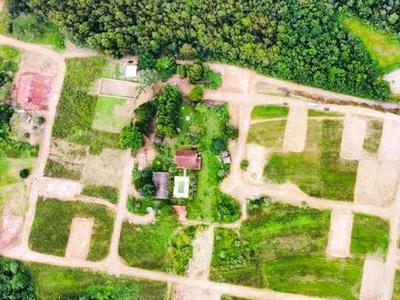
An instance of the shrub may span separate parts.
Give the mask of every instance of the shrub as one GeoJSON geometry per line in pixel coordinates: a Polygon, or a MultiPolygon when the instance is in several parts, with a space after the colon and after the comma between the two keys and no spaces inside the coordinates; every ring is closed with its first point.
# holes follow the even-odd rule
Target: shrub
{"type": "Polygon", "coordinates": [[[154,69],[156,64],[156,60],[153,54],[146,52],[148,53],[140,53],[138,56],[138,68],[143,70],[144,69],[154,69]]]}
{"type": "Polygon", "coordinates": [[[35,292],[30,273],[22,264],[16,261],[11,260],[4,258],[0,258],[0,294],[3,299],[21,299],[32,300],[36,299],[35,292]]]}
{"type": "Polygon", "coordinates": [[[242,160],[240,164],[240,168],[245,171],[247,170],[249,163],[249,161],[245,159],[243,160],[242,160]]]}
{"type": "Polygon", "coordinates": [[[234,199],[225,194],[221,194],[220,197],[216,203],[216,208],[213,210],[214,218],[217,222],[226,222],[224,223],[237,221],[240,217],[240,210],[239,203],[234,199]]]}
{"type": "Polygon", "coordinates": [[[122,129],[120,135],[120,147],[124,149],[126,149],[130,148],[134,151],[138,150],[139,149],[144,146],[145,143],[142,134],[137,127],[132,124],[123,128],[122,129]]]}
{"type": "Polygon", "coordinates": [[[154,102],[148,102],[141,105],[134,111],[135,117],[136,120],[135,125],[142,134],[148,135],[153,132],[152,131],[152,124],[151,124],[156,115],[157,111],[157,110],[156,106],[154,102]]]}
{"type": "Polygon", "coordinates": [[[177,73],[180,77],[180,78],[184,79],[183,78],[187,77],[187,66],[185,65],[178,65],[177,68],[177,73]]]}
{"type": "Polygon", "coordinates": [[[162,57],[158,59],[157,59],[155,63],[155,68],[163,78],[167,78],[175,74],[177,66],[175,61],[174,58],[170,57],[162,57]]]}
{"type": "Polygon", "coordinates": [[[204,90],[202,86],[198,85],[193,88],[188,95],[188,97],[191,101],[198,102],[202,101],[203,100],[204,90]]]}
{"type": "Polygon", "coordinates": [[[22,169],[19,173],[20,178],[24,178],[23,179],[27,178],[30,174],[30,170],[28,169],[22,169]]]}
{"type": "Polygon", "coordinates": [[[156,97],[157,109],[157,117],[156,124],[157,134],[161,136],[168,137],[173,137],[177,135],[178,131],[177,129],[179,125],[179,116],[181,109],[182,97],[180,92],[177,88],[173,86],[167,85],[163,89],[156,97]]]}
{"type": "Polygon", "coordinates": [[[141,170],[143,171],[134,170],[134,183],[135,187],[139,193],[142,197],[150,197],[154,195],[155,189],[154,182],[153,184],[152,177],[152,171],[150,170],[141,170]]]}

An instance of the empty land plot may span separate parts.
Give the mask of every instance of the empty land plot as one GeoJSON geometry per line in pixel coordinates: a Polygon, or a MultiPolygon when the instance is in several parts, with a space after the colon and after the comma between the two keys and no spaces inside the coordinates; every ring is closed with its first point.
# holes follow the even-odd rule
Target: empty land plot
{"type": "Polygon", "coordinates": [[[303,191],[312,196],[325,198],[335,200],[343,200],[352,201],[354,197],[354,189],[356,180],[357,166],[357,161],[345,161],[339,158],[342,133],[342,122],[339,120],[309,120],[305,151],[301,153],[272,153],[264,171],[265,177],[279,183],[290,181],[298,185],[303,191]]]}
{"type": "Polygon", "coordinates": [[[64,256],[66,251],[71,223],[74,217],[89,218],[93,218],[95,222],[88,257],[89,260],[97,261],[103,259],[107,255],[113,229],[114,215],[103,206],[91,204],[85,204],[78,202],[70,202],[60,201],[56,199],[48,199],[38,198],[36,213],[30,237],[30,248],[39,252],[60,256],[64,256]]]}
{"type": "Polygon", "coordinates": [[[327,255],[331,257],[341,258],[345,258],[349,256],[350,252],[351,235],[353,222],[353,215],[350,213],[345,213],[336,211],[332,211],[331,216],[329,238],[327,250],[327,255]]]}
{"type": "Polygon", "coordinates": [[[363,149],[369,153],[377,153],[379,148],[380,142],[382,136],[383,120],[381,119],[368,119],[367,126],[367,130],[365,138],[363,145],[363,149]]]}
{"type": "Polygon", "coordinates": [[[330,211],[320,211],[305,207],[301,208],[277,203],[273,203],[268,206],[256,205],[249,212],[249,219],[243,223],[239,236],[235,231],[227,229],[216,229],[211,274],[211,279],[237,284],[273,289],[281,292],[300,293],[305,295],[332,298],[356,299],[362,270],[362,261],[357,259],[335,259],[327,260],[325,255],[328,236],[330,215],[330,211]]]}
{"type": "Polygon", "coordinates": [[[344,159],[351,160],[358,160],[362,156],[363,152],[364,139],[366,134],[367,126],[367,120],[359,116],[354,115],[350,114],[346,114],[344,121],[344,125],[341,145],[340,152],[340,157],[344,159]]]}
{"type": "Polygon", "coordinates": [[[124,126],[129,125],[131,118],[127,116],[118,115],[116,109],[122,107],[126,104],[126,100],[119,98],[103,97],[99,97],[96,102],[96,110],[94,119],[93,124],[93,129],[103,131],[111,132],[115,133],[119,133],[124,126]]]}
{"type": "Polygon", "coordinates": [[[82,190],[82,186],[79,182],[57,178],[43,177],[40,181],[39,189],[38,194],[41,196],[49,198],[66,199],[74,199],[78,195],[80,195],[82,190]]]}
{"type": "Polygon", "coordinates": [[[84,187],[82,191],[82,195],[90,196],[91,197],[104,199],[108,200],[112,203],[116,204],[118,201],[118,197],[119,193],[118,189],[114,187],[106,186],[89,185],[84,187]]]}
{"type": "Polygon", "coordinates": [[[377,257],[369,257],[365,260],[360,295],[360,299],[381,299],[381,292],[383,284],[389,284],[384,282],[385,275],[384,277],[385,266],[384,262],[381,258],[377,257]]]}
{"type": "Polygon", "coordinates": [[[307,123],[308,117],[307,119],[308,108],[306,104],[301,105],[303,106],[291,106],[290,108],[285,131],[284,142],[284,151],[302,152],[304,150],[307,133],[307,123]]]}
{"type": "Polygon", "coordinates": [[[382,133],[381,141],[378,153],[378,158],[381,160],[389,160],[399,164],[400,160],[400,122],[389,119],[385,119],[383,126],[382,133]]]}
{"type": "Polygon", "coordinates": [[[191,287],[183,286],[175,286],[173,289],[173,293],[172,300],[218,300],[222,299],[220,293],[214,291],[210,291],[205,289],[200,289],[191,287]]]}
{"type": "Polygon", "coordinates": [[[251,118],[254,119],[258,119],[277,118],[283,118],[287,117],[289,112],[289,108],[287,106],[273,105],[268,105],[264,106],[255,106],[252,111],[251,114],[251,118]]]}
{"type": "Polygon", "coordinates": [[[285,134],[286,120],[280,120],[276,121],[267,121],[260,123],[252,125],[250,127],[248,135],[248,140],[247,138],[248,143],[255,143],[267,148],[271,148],[275,150],[281,150],[283,146],[284,134],[285,134]]]}
{"type": "Polygon", "coordinates": [[[112,294],[113,299],[127,299],[137,300],[141,299],[152,300],[164,299],[167,294],[167,285],[159,282],[141,280],[123,276],[118,277],[86,270],[62,267],[33,263],[27,263],[26,265],[29,269],[37,290],[37,297],[40,299],[70,299],[87,298],[89,291],[98,291],[102,294],[112,294]]]}
{"type": "Polygon", "coordinates": [[[54,160],[50,157],[47,162],[45,167],[44,174],[45,176],[49,177],[53,177],[69,179],[74,180],[80,180],[82,175],[81,170],[74,168],[68,164],[64,164],[60,162],[54,160]]]}
{"type": "Polygon", "coordinates": [[[74,218],[72,221],[70,233],[68,242],[66,250],[66,257],[70,258],[81,259],[86,259],[89,251],[92,232],[94,224],[94,220],[86,218],[74,218]]]}
{"type": "Polygon", "coordinates": [[[132,82],[118,80],[102,78],[100,81],[99,91],[99,95],[108,97],[106,96],[125,98],[135,98],[138,92],[138,91],[140,84],[132,82]]]}
{"type": "Polygon", "coordinates": [[[193,242],[193,256],[189,263],[188,268],[188,276],[192,278],[198,278],[208,280],[212,254],[214,235],[214,228],[210,227],[201,231],[199,229],[193,242]]]}
{"type": "Polygon", "coordinates": [[[249,176],[249,180],[254,181],[260,181],[264,178],[263,172],[267,159],[268,153],[267,149],[261,146],[254,144],[247,144],[246,147],[246,157],[248,158],[248,162],[247,173],[249,176]]]}
{"type": "Polygon", "coordinates": [[[87,185],[110,186],[114,187],[119,188],[121,184],[121,179],[123,167],[123,157],[125,152],[120,150],[114,150],[106,149],[99,155],[92,155],[88,156],[87,161],[83,170],[82,177],[82,182],[87,185]]]}
{"type": "Polygon", "coordinates": [[[313,109],[309,109],[308,112],[308,117],[325,117],[334,118],[332,117],[342,118],[343,116],[342,114],[335,112],[328,111],[322,110],[313,109]]]}
{"type": "Polygon", "coordinates": [[[389,161],[365,160],[361,160],[359,163],[355,191],[355,201],[356,203],[380,206],[386,206],[392,203],[395,197],[400,174],[400,166],[389,161]]]}
{"type": "Polygon", "coordinates": [[[397,270],[395,275],[394,288],[392,298],[394,300],[400,300],[400,271],[398,270],[397,270]]]}
{"type": "Polygon", "coordinates": [[[384,220],[377,217],[360,214],[355,214],[354,219],[352,232],[351,249],[351,254],[355,255],[359,257],[364,257],[369,254],[379,253],[380,254],[385,255],[387,251],[389,240],[389,227],[388,223],[384,220]]]}

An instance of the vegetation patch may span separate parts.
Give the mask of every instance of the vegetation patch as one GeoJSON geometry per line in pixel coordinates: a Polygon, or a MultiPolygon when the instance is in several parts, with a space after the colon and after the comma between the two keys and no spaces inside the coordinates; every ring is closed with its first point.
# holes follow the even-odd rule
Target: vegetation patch
{"type": "Polygon", "coordinates": [[[380,69],[383,73],[389,72],[396,68],[400,65],[400,39],[394,34],[387,33],[378,30],[366,23],[354,17],[344,17],[343,22],[348,29],[358,38],[362,41],[371,57],[377,62],[380,69]]]}
{"type": "Polygon", "coordinates": [[[351,254],[363,257],[368,254],[379,253],[385,256],[387,252],[389,241],[389,227],[388,223],[384,220],[380,218],[374,216],[370,216],[362,214],[355,214],[353,224],[351,246],[351,254]]]}
{"type": "Polygon", "coordinates": [[[60,163],[50,159],[48,159],[45,167],[44,174],[47,177],[64,178],[78,181],[82,178],[82,174],[80,171],[72,169],[69,168],[60,163]]]}
{"type": "Polygon", "coordinates": [[[289,112],[289,108],[287,106],[273,105],[268,105],[264,106],[258,106],[254,107],[251,114],[251,118],[255,119],[274,118],[282,118],[287,117],[287,116],[289,112]]]}
{"type": "Polygon", "coordinates": [[[31,277],[29,270],[23,265],[20,262],[0,257],[0,293],[3,299],[35,299],[35,289],[31,277]]]}
{"type": "Polygon", "coordinates": [[[392,298],[392,300],[400,300],[400,272],[398,269],[395,274],[394,287],[392,298]]]}
{"type": "Polygon", "coordinates": [[[378,149],[379,149],[383,126],[383,120],[377,119],[369,119],[367,125],[367,132],[366,137],[365,137],[363,146],[364,150],[365,150],[370,153],[377,153],[378,149]]]}
{"type": "Polygon", "coordinates": [[[135,279],[123,276],[118,277],[86,270],[60,267],[27,262],[26,266],[31,272],[36,289],[36,295],[38,299],[48,300],[57,299],[105,299],[138,300],[144,299],[153,300],[162,299],[167,293],[167,288],[166,284],[153,281],[148,281],[135,279]]]}
{"type": "Polygon", "coordinates": [[[70,201],[60,201],[56,199],[49,199],[39,198],[37,203],[36,214],[30,237],[30,247],[34,250],[43,253],[45,253],[64,257],[70,231],[70,225],[73,218],[78,217],[94,218],[95,222],[92,235],[88,259],[94,261],[98,261],[106,257],[108,253],[114,222],[114,215],[103,206],[70,201]]]}
{"type": "Polygon", "coordinates": [[[121,106],[125,104],[126,100],[121,98],[105,97],[100,97],[96,100],[95,115],[93,124],[93,128],[97,130],[114,132],[118,132],[125,126],[129,124],[131,118],[123,116],[119,116],[115,113],[115,109],[117,106],[121,106]]]}
{"type": "Polygon", "coordinates": [[[170,249],[169,251],[171,268],[173,272],[179,275],[185,275],[188,268],[189,262],[192,257],[193,253],[193,248],[192,243],[195,237],[197,231],[197,227],[189,226],[191,227],[180,228],[180,230],[176,232],[171,242],[170,249]]]}
{"type": "Polygon", "coordinates": [[[217,280],[263,288],[268,288],[282,292],[298,293],[311,296],[356,299],[363,266],[362,260],[352,259],[336,259],[328,261],[325,255],[330,223],[330,211],[320,211],[306,207],[296,207],[279,203],[269,204],[269,201],[256,201],[250,207],[248,220],[243,223],[239,235],[232,230],[224,229],[216,229],[215,244],[212,262],[211,278],[217,280]]]}
{"type": "Polygon", "coordinates": [[[342,117],[343,115],[339,113],[335,112],[327,111],[323,110],[309,109],[308,112],[308,117],[342,117]]]}
{"type": "Polygon", "coordinates": [[[107,186],[87,185],[89,186],[85,186],[82,192],[83,195],[85,195],[97,198],[106,199],[115,204],[118,202],[118,197],[119,193],[118,189],[114,187],[107,186]]]}
{"type": "Polygon", "coordinates": [[[286,126],[286,120],[279,120],[277,121],[266,121],[261,123],[255,124],[250,126],[250,129],[248,135],[248,140],[247,138],[248,143],[254,143],[258,144],[267,148],[280,149],[283,147],[283,143],[285,130],[286,126]]]}
{"type": "Polygon", "coordinates": [[[305,151],[301,153],[285,153],[287,154],[274,153],[271,157],[265,169],[265,176],[270,179],[278,183],[282,183],[290,181],[296,184],[305,192],[311,196],[336,200],[352,201],[354,197],[354,190],[358,163],[354,161],[345,161],[340,159],[340,148],[342,133],[342,122],[334,120],[325,120],[321,122],[309,121],[308,131],[305,151]]]}

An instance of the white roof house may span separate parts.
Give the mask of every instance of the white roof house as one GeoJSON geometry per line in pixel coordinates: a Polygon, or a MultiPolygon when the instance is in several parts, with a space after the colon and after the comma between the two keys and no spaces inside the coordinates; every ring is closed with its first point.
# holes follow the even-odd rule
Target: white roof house
{"type": "Polygon", "coordinates": [[[127,78],[132,78],[137,77],[137,65],[132,63],[129,63],[125,65],[124,76],[127,78]]]}
{"type": "Polygon", "coordinates": [[[174,179],[174,185],[173,196],[176,198],[189,198],[189,177],[185,176],[175,176],[174,179]]]}

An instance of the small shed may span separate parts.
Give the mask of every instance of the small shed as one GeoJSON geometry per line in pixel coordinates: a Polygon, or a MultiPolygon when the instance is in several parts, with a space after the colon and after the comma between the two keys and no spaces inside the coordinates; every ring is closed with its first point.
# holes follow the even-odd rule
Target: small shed
{"type": "Polygon", "coordinates": [[[169,179],[170,177],[168,172],[153,172],[152,175],[152,180],[154,184],[156,189],[154,197],[157,199],[168,199],[168,185],[169,179]]]}
{"type": "Polygon", "coordinates": [[[136,62],[130,61],[126,63],[124,67],[124,74],[125,78],[133,78],[137,77],[137,64],[135,63],[136,62]]]}
{"type": "Polygon", "coordinates": [[[226,164],[230,164],[231,162],[231,158],[229,153],[226,149],[225,151],[223,151],[220,153],[220,157],[223,163],[226,164]]]}
{"type": "Polygon", "coordinates": [[[175,153],[174,161],[177,167],[178,168],[183,169],[200,170],[201,168],[201,164],[202,160],[201,157],[197,151],[193,150],[177,150],[175,153]]]}
{"type": "Polygon", "coordinates": [[[185,176],[175,176],[174,179],[174,185],[173,196],[176,198],[189,198],[189,177],[185,176]]]}

